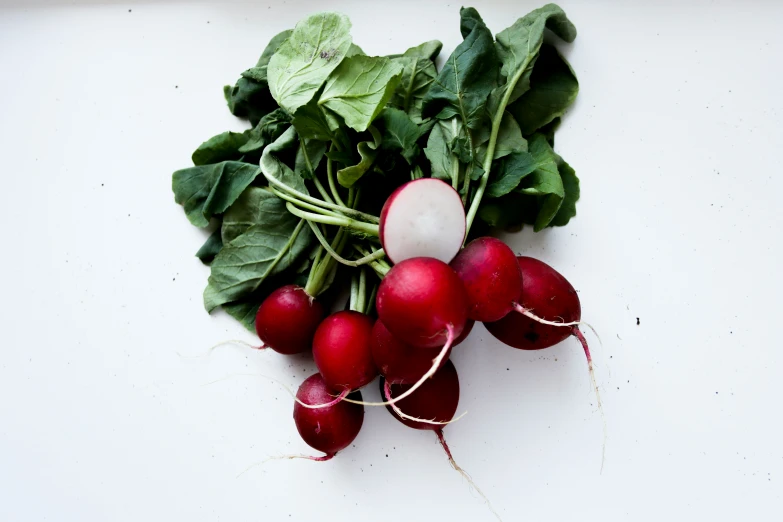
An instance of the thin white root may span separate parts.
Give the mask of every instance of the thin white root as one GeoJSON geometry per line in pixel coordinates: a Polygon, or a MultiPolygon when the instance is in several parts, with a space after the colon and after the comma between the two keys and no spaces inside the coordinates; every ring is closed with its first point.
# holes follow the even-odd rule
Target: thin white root
{"type": "Polygon", "coordinates": [[[435,433],[448,458],[452,468],[462,475],[463,478],[468,481],[469,485],[482,497],[490,510],[497,519],[502,522],[502,519],[492,505],[488,498],[475,483],[467,472],[457,464],[452,455],[449,447],[445,440],[442,430],[438,428],[435,433]]]}
{"type": "Polygon", "coordinates": [[[310,460],[320,462],[331,460],[337,453],[332,454],[326,454],[322,456],[294,455],[286,455],[269,457],[260,462],[255,463],[250,466],[238,474],[235,478],[238,478],[252,469],[256,467],[261,466],[272,460],[279,460],[302,459],[310,460]]]}
{"type": "Polygon", "coordinates": [[[589,372],[592,384],[595,391],[598,409],[600,412],[603,424],[603,442],[602,446],[601,475],[603,470],[605,461],[605,453],[608,434],[606,419],[603,408],[598,385],[596,380],[592,362],[592,359],[586,339],[578,327],[574,327],[572,331],[573,335],[577,338],[582,345],[587,359],[589,372]]]}
{"type": "Polygon", "coordinates": [[[334,405],[345,399],[350,392],[350,390],[344,390],[331,401],[327,403],[315,405],[305,403],[296,397],[296,393],[285,384],[276,378],[262,374],[256,373],[237,373],[206,383],[202,386],[206,386],[221,382],[237,376],[243,376],[262,377],[272,381],[278,384],[290,394],[296,403],[308,409],[319,409],[329,407],[334,405]]]}
{"type": "Polygon", "coordinates": [[[550,321],[537,316],[532,313],[532,309],[528,309],[524,307],[517,303],[513,304],[515,310],[525,316],[539,323],[552,326],[567,327],[571,327],[586,323],[579,321],[570,322],[556,321],[550,321]]]}
{"type": "MultiPolygon", "coordinates": [[[[393,410],[399,417],[416,422],[434,425],[446,425],[457,421],[464,417],[467,413],[467,411],[457,417],[447,421],[437,421],[434,419],[422,419],[405,414],[393,401],[390,405],[393,410]]],[[[384,381],[384,396],[387,401],[392,401],[390,385],[388,381],[384,381]]]]}
{"type": "Polygon", "coordinates": [[[391,400],[380,402],[367,402],[344,399],[349,402],[366,406],[383,406],[392,405],[401,400],[409,396],[419,388],[424,382],[435,374],[440,367],[455,339],[454,328],[451,324],[446,326],[448,334],[447,341],[438,355],[433,361],[433,365],[413,386],[399,396],[391,400]]]}
{"type": "Polygon", "coordinates": [[[184,355],[178,352],[176,352],[178,356],[184,359],[197,359],[202,358],[209,357],[214,350],[220,347],[231,344],[243,346],[255,350],[260,350],[266,348],[263,343],[259,346],[254,346],[244,341],[240,340],[226,340],[228,341],[223,341],[209,348],[205,353],[198,355],[184,355]]]}

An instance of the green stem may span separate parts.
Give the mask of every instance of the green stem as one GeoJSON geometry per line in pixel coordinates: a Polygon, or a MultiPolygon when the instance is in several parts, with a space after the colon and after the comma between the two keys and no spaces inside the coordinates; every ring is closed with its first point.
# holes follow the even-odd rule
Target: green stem
{"type": "Polygon", "coordinates": [[[497,142],[497,138],[505,109],[510,99],[510,97],[517,83],[527,68],[532,57],[529,54],[523,65],[511,79],[506,83],[506,90],[500,103],[493,119],[491,132],[483,167],[484,171],[480,180],[479,186],[466,216],[466,238],[477,213],[482,198],[487,185],[491,167],[497,142]]]}
{"type": "Polygon", "coordinates": [[[299,209],[290,202],[286,202],[286,207],[289,212],[301,218],[318,223],[323,223],[328,225],[332,225],[351,228],[365,233],[372,236],[379,236],[379,229],[378,225],[363,222],[344,217],[327,216],[327,215],[305,212],[299,209]]]}
{"type": "Polygon", "coordinates": [[[462,192],[463,190],[462,199],[463,206],[466,206],[468,197],[470,181],[471,181],[471,176],[474,165],[472,163],[466,168],[465,178],[463,182],[462,192]]]}
{"type": "MultiPolygon", "coordinates": [[[[459,172],[460,168],[459,161],[458,157],[453,153],[451,154],[452,160],[452,173],[451,171],[452,179],[452,185],[455,190],[458,190],[459,182],[459,172]]],[[[452,125],[452,135],[456,136],[458,131],[457,126],[457,121],[456,117],[451,119],[452,125]]]]}
{"type": "Polygon", "coordinates": [[[351,205],[346,205],[341,198],[338,190],[335,183],[335,178],[333,170],[333,161],[327,157],[327,178],[330,189],[335,201],[340,205],[345,207],[351,205]]]}
{"type": "Polygon", "coordinates": [[[381,259],[386,255],[383,249],[379,249],[357,260],[348,260],[339,255],[336,251],[333,250],[319,228],[316,224],[308,221],[309,224],[314,234],[320,243],[324,250],[337,261],[347,266],[356,267],[381,259]]]}
{"type": "Polygon", "coordinates": [[[373,314],[375,307],[375,303],[378,289],[379,285],[378,284],[374,284],[368,300],[367,305],[365,312],[368,316],[369,315],[373,314]]]}
{"type": "Polygon", "coordinates": [[[351,277],[349,306],[349,310],[356,311],[361,313],[359,302],[359,283],[356,272],[351,277]]]}
{"type": "Polygon", "coordinates": [[[326,201],[333,204],[334,202],[328,192],[317,177],[317,176],[313,175],[313,182],[316,188],[321,195],[324,199],[326,201]]]}
{"type": "Polygon", "coordinates": [[[288,202],[308,210],[310,210],[322,215],[339,218],[345,218],[342,214],[321,208],[317,206],[300,200],[276,189],[271,187],[268,189],[278,197],[288,202]]]}
{"type": "Polygon", "coordinates": [[[367,304],[366,299],[366,274],[364,268],[360,268],[359,273],[358,287],[357,298],[357,307],[356,311],[362,313],[366,313],[367,304]]]}
{"type": "MultiPolygon", "coordinates": [[[[305,290],[308,294],[314,297],[321,293],[324,284],[327,277],[336,264],[335,260],[330,256],[324,256],[318,263],[314,262],[305,290]]],[[[331,249],[341,253],[346,243],[346,235],[343,229],[339,229],[332,242],[331,249]]],[[[323,248],[319,248],[319,254],[323,252],[323,248]]]]}
{"type": "Polygon", "coordinates": [[[298,201],[305,202],[338,212],[342,214],[372,223],[379,223],[380,221],[378,217],[355,210],[342,205],[333,204],[310,196],[297,190],[292,188],[273,177],[274,176],[264,174],[271,187],[273,185],[281,191],[287,193],[298,201]]]}

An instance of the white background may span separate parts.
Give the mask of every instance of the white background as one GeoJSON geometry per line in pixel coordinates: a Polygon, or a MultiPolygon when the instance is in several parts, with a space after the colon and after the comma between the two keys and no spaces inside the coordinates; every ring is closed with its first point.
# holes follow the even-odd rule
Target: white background
{"type": "MultiPolygon", "coordinates": [[[[220,89],[255,61],[270,37],[315,10],[343,11],[352,18],[354,40],[372,55],[399,52],[426,39],[441,38],[447,55],[459,41],[458,3],[413,1],[174,3],[4,2],[0,14],[0,216],[2,227],[0,326],[0,521],[198,521],[493,520],[489,510],[449,466],[433,434],[406,429],[381,408],[367,411],[364,426],[353,446],[328,463],[273,461],[237,477],[245,468],[272,455],[313,452],[296,435],[290,397],[276,383],[235,373],[268,373],[295,387],[315,369],[310,360],[227,347],[208,358],[192,358],[223,339],[254,339],[225,314],[206,315],[200,302],[208,271],[193,255],[206,235],[189,224],[171,192],[171,171],[188,165],[191,150],[210,135],[244,126],[226,111],[220,89]]],[[[591,337],[609,430],[605,469],[600,475],[602,428],[580,348],[573,339],[539,353],[504,348],[479,326],[453,357],[461,377],[463,420],[445,430],[455,456],[486,493],[505,520],[778,520],[783,517],[782,370],[780,319],[782,219],[783,77],[783,5],[779,2],[562,2],[580,35],[565,51],[579,76],[582,91],[557,136],[556,149],[575,167],[583,183],[577,218],[565,228],[507,236],[516,251],[540,257],[565,274],[580,291],[585,319],[598,328],[604,344],[591,337]]],[[[476,6],[495,33],[539,3],[494,1],[476,6]]],[[[364,396],[378,397],[373,384],[364,396]]]]}

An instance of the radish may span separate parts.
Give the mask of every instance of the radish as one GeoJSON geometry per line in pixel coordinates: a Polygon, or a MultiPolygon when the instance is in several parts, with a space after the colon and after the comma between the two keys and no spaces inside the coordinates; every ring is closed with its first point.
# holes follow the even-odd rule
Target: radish
{"type": "Polygon", "coordinates": [[[459,194],[448,184],[436,178],[421,178],[407,183],[395,190],[386,201],[380,216],[379,237],[388,258],[395,264],[411,258],[422,257],[431,257],[447,263],[459,252],[466,234],[466,221],[464,208],[459,194]]]}
{"type": "MultiPolygon", "coordinates": [[[[392,335],[381,321],[377,319],[372,331],[371,348],[373,359],[381,375],[392,384],[411,384],[416,382],[431,368],[434,359],[438,357],[440,348],[417,348],[405,343],[392,335]]],[[[452,348],[462,342],[467,337],[475,322],[469,319],[461,334],[454,342],[452,348]]],[[[439,368],[443,367],[451,352],[450,348],[439,368]]]]}
{"type": "MultiPolygon", "coordinates": [[[[299,434],[306,443],[318,451],[325,453],[323,457],[305,457],[312,460],[323,461],[331,459],[335,454],[350,445],[359,433],[363,422],[364,414],[364,408],[360,405],[341,400],[335,401],[328,386],[320,374],[314,374],[305,380],[299,388],[296,395],[297,401],[294,406],[293,416],[299,434]],[[328,407],[308,408],[298,402],[310,405],[320,405],[331,403],[328,407]]],[[[361,400],[361,393],[357,391],[350,395],[356,400],[361,400]]]]}
{"type": "Polygon", "coordinates": [[[328,388],[334,391],[357,390],[372,381],[378,374],[371,352],[371,340],[373,329],[373,321],[368,315],[355,311],[341,311],[327,317],[318,327],[313,338],[313,355],[315,363],[328,388]]]}
{"type": "Polygon", "coordinates": [[[467,298],[463,285],[456,273],[445,263],[436,259],[419,257],[405,260],[392,267],[381,282],[377,293],[376,307],[379,318],[393,335],[403,341],[417,348],[432,348],[451,344],[463,331],[467,318],[468,307],[467,298]]]}
{"type": "MultiPolygon", "coordinates": [[[[478,493],[483,497],[489,508],[498,519],[501,519],[487,498],[470,477],[455,461],[443,434],[442,424],[452,420],[456,412],[459,401],[460,388],[458,374],[453,363],[449,361],[412,394],[405,398],[387,406],[390,413],[399,421],[409,427],[421,430],[432,430],[436,435],[447,456],[452,467],[461,474],[478,493]],[[431,421],[430,423],[411,420],[414,418],[431,421]],[[401,413],[409,418],[401,417],[401,413]]],[[[408,385],[392,384],[382,378],[380,384],[382,394],[388,402],[402,396],[412,387],[408,385]]]]}
{"type": "Polygon", "coordinates": [[[262,348],[268,347],[281,354],[294,354],[304,352],[310,349],[315,331],[325,314],[323,306],[302,288],[295,285],[288,285],[280,288],[271,293],[262,303],[257,313],[255,325],[256,331],[263,344],[262,348]]]}
{"type": "Polygon", "coordinates": [[[470,242],[452,261],[450,265],[461,279],[467,293],[469,305],[469,318],[484,322],[500,320],[512,310],[519,297],[519,290],[522,286],[522,274],[513,251],[501,240],[491,237],[481,237],[470,242]]]}
{"type": "Polygon", "coordinates": [[[577,338],[583,348],[587,360],[590,377],[596,396],[598,408],[603,418],[603,412],[600,395],[593,368],[592,359],[587,341],[578,326],[581,322],[581,306],[576,290],[560,273],[545,263],[530,257],[518,256],[517,262],[522,274],[521,292],[519,296],[519,302],[513,307],[520,313],[510,313],[498,321],[485,323],[487,330],[495,337],[506,345],[523,350],[537,350],[547,348],[559,343],[572,335],[577,338]]]}

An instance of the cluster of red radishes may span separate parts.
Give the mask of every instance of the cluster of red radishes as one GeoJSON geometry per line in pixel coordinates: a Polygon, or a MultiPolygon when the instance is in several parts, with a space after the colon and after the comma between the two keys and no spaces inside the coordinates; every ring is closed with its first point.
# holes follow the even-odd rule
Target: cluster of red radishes
{"type": "Polygon", "coordinates": [[[256,317],[256,330],[264,346],[287,355],[311,350],[319,372],[306,379],[297,391],[293,415],[298,431],[308,445],[326,454],[313,460],[328,460],[352,443],[363,424],[364,406],[385,406],[399,421],[412,428],[434,430],[452,460],[441,429],[454,420],[459,398],[458,373],[449,358],[452,349],[466,338],[477,320],[483,322],[490,333],[505,344],[518,349],[535,350],[550,347],[573,335],[579,338],[591,367],[589,348],[580,330],[581,308],[576,291],[564,277],[548,265],[533,258],[518,256],[501,240],[491,237],[477,237],[463,247],[465,232],[465,213],[459,194],[449,185],[434,178],[422,178],[403,185],[389,197],[380,216],[380,238],[386,255],[393,264],[381,280],[374,303],[378,318],[356,310],[339,311],[326,317],[324,306],[301,287],[290,285],[277,289],[261,304],[256,317]],[[364,403],[359,390],[379,376],[383,402],[364,403]]]}

